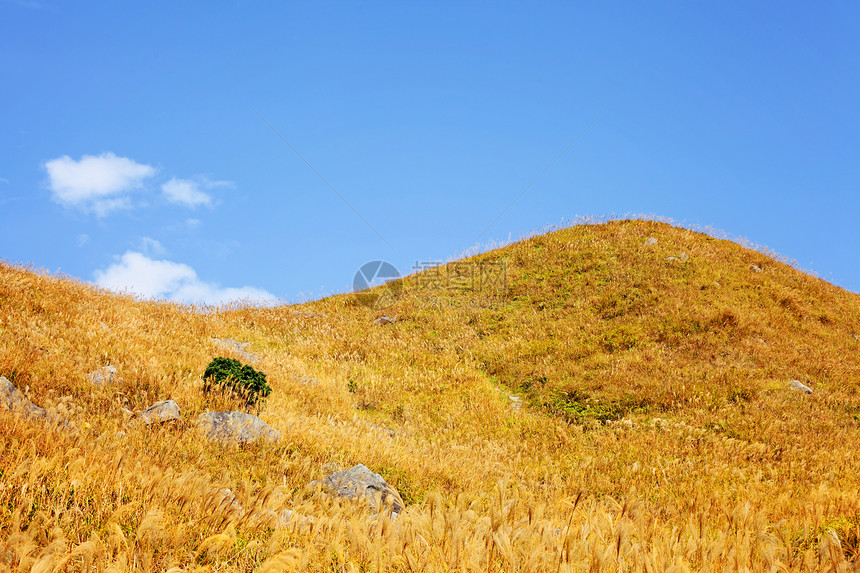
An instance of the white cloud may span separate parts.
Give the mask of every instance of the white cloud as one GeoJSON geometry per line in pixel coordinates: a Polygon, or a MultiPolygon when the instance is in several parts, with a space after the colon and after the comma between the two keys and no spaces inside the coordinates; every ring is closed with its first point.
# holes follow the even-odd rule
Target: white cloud
{"type": "Polygon", "coordinates": [[[8,179],[4,178],[0,178],[0,183],[8,184],[11,182],[8,179]]]}
{"type": "Polygon", "coordinates": [[[172,178],[171,180],[161,186],[164,194],[170,202],[183,204],[192,207],[203,205],[211,206],[212,200],[209,195],[200,190],[200,185],[196,181],[172,178]]]}
{"type": "Polygon", "coordinates": [[[77,237],[77,245],[78,247],[82,247],[86,245],[89,241],[90,239],[89,235],[85,234],[79,234],[77,237]]]}
{"type": "Polygon", "coordinates": [[[141,247],[142,251],[154,254],[163,254],[165,250],[162,244],[158,240],[148,237],[143,237],[141,240],[141,247]]]}
{"type": "Polygon", "coordinates": [[[49,184],[54,200],[61,204],[80,208],[86,211],[92,211],[101,216],[118,209],[129,207],[131,203],[127,195],[130,191],[142,187],[143,181],[156,173],[155,168],[108,152],[98,156],[85,155],[77,162],[67,155],[45,162],[43,166],[49,174],[49,184]]]}
{"type": "Polygon", "coordinates": [[[113,290],[133,293],[146,298],[167,299],[179,302],[218,305],[234,301],[249,300],[265,304],[275,304],[278,298],[265,290],[247,286],[236,288],[222,288],[215,284],[201,281],[193,268],[185,264],[162,260],[154,260],[139,252],[128,251],[114,264],[103,270],[98,270],[94,273],[96,282],[100,286],[113,290]]]}
{"type": "Polygon", "coordinates": [[[213,203],[212,197],[202,190],[208,190],[220,187],[234,187],[233,183],[229,181],[213,181],[201,176],[192,180],[173,178],[162,185],[162,191],[169,202],[183,204],[191,207],[204,206],[212,207],[213,203]]]}

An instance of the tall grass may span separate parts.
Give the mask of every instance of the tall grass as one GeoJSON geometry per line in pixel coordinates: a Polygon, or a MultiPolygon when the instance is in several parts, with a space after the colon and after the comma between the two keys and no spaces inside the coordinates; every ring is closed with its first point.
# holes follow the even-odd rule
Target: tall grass
{"type": "Polygon", "coordinates": [[[393,325],[372,325],[379,314],[344,294],[297,307],[199,311],[104,293],[84,284],[9,265],[0,266],[0,371],[39,404],[73,422],[69,428],[53,427],[0,411],[0,568],[13,571],[110,570],[511,571],[860,570],[859,364],[860,298],[738,244],[653,221],[617,221],[569,227],[477,255],[469,261],[505,262],[508,290],[500,294],[406,277],[402,297],[386,313],[399,319],[393,325]],[[273,390],[258,414],[282,433],[281,441],[237,448],[209,442],[192,426],[195,415],[208,409],[242,409],[245,403],[228,394],[206,394],[201,376],[210,359],[223,353],[212,337],[249,341],[273,390]],[[395,521],[372,512],[370,505],[334,499],[307,486],[333,464],[346,467],[362,462],[398,489],[408,506],[395,521]],[[128,414],[168,397],[179,402],[184,421],[159,428],[129,422],[128,414]],[[119,369],[121,385],[94,387],[87,374],[110,363],[119,369]],[[815,389],[809,396],[788,390],[788,380],[797,378],[815,389]],[[283,508],[295,511],[287,524],[278,520],[283,508]],[[509,395],[518,395],[526,406],[513,409],[509,395]],[[393,438],[372,426],[394,429],[393,438]],[[684,252],[687,261],[666,261],[684,252]]]}

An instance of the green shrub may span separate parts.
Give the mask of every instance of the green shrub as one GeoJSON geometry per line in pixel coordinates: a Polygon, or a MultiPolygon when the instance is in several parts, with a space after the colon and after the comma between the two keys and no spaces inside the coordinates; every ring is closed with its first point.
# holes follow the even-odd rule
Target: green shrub
{"type": "Polygon", "coordinates": [[[217,357],[210,362],[205,371],[203,376],[206,383],[205,389],[209,392],[215,385],[230,390],[246,397],[248,405],[255,404],[260,397],[265,398],[271,393],[271,389],[266,382],[266,375],[250,366],[241,364],[238,360],[221,357],[217,357]]]}
{"type": "Polygon", "coordinates": [[[616,400],[603,400],[595,399],[576,389],[558,393],[553,401],[548,404],[550,408],[561,413],[569,422],[580,424],[589,419],[594,419],[604,424],[610,421],[619,420],[629,413],[640,413],[649,411],[650,405],[648,401],[628,394],[616,400]]]}

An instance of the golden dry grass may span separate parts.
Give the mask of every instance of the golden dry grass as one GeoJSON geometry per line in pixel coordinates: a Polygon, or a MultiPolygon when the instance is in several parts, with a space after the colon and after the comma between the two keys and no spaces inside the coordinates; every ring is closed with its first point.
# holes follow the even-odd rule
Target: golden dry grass
{"type": "Polygon", "coordinates": [[[379,314],[344,294],[297,307],[208,311],[111,295],[81,283],[14,266],[0,266],[0,371],[39,404],[73,422],[72,432],[0,411],[0,567],[14,571],[108,570],[513,571],[860,570],[860,363],[860,297],[736,243],[651,221],[615,221],[554,231],[403,280],[403,294],[385,313],[398,319],[393,325],[374,326],[379,314]],[[249,341],[274,391],[258,415],[282,432],[282,442],[240,448],[208,443],[192,428],[195,415],[208,409],[239,408],[238,400],[203,394],[201,374],[212,357],[224,354],[212,337],[249,341]],[[373,515],[367,506],[333,500],[306,487],[329,464],[365,464],[398,488],[408,507],[395,521],[373,515]],[[138,410],[167,397],[181,405],[184,422],[163,428],[129,427],[121,409],[138,410]],[[503,294],[460,279],[481,264],[505,264],[508,289],[503,294]],[[93,388],[86,374],[107,363],[119,368],[123,384],[93,388]],[[273,513],[287,506],[306,518],[277,528],[273,513]],[[816,391],[808,396],[787,388],[797,378],[816,391]],[[520,396],[524,407],[515,410],[508,395],[520,396]],[[392,438],[370,425],[396,430],[392,438]]]}

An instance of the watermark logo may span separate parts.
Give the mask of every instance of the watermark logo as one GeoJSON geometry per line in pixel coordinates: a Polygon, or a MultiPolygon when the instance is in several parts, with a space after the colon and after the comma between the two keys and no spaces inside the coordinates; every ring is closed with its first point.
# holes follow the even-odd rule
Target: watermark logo
{"type": "Polygon", "coordinates": [[[401,296],[403,289],[400,273],[394,265],[386,261],[377,260],[365,263],[356,271],[353,282],[353,289],[359,304],[375,310],[381,310],[391,307],[401,296]],[[384,288],[374,289],[380,286],[384,288]]]}
{"type": "Polygon", "coordinates": [[[417,261],[413,269],[416,273],[414,277],[416,287],[420,289],[447,289],[461,291],[481,292],[491,295],[504,295],[507,290],[507,269],[505,261],[461,261],[444,264],[440,261],[417,261]]]}
{"type": "Polygon", "coordinates": [[[424,294],[417,299],[419,305],[431,308],[460,307],[464,305],[483,308],[487,308],[504,299],[508,293],[506,261],[460,261],[444,264],[440,261],[418,261],[413,268],[414,274],[411,278],[416,289],[424,294]],[[466,296],[451,297],[444,294],[446,291],[450,293],[456,292],[466,296]]]}

